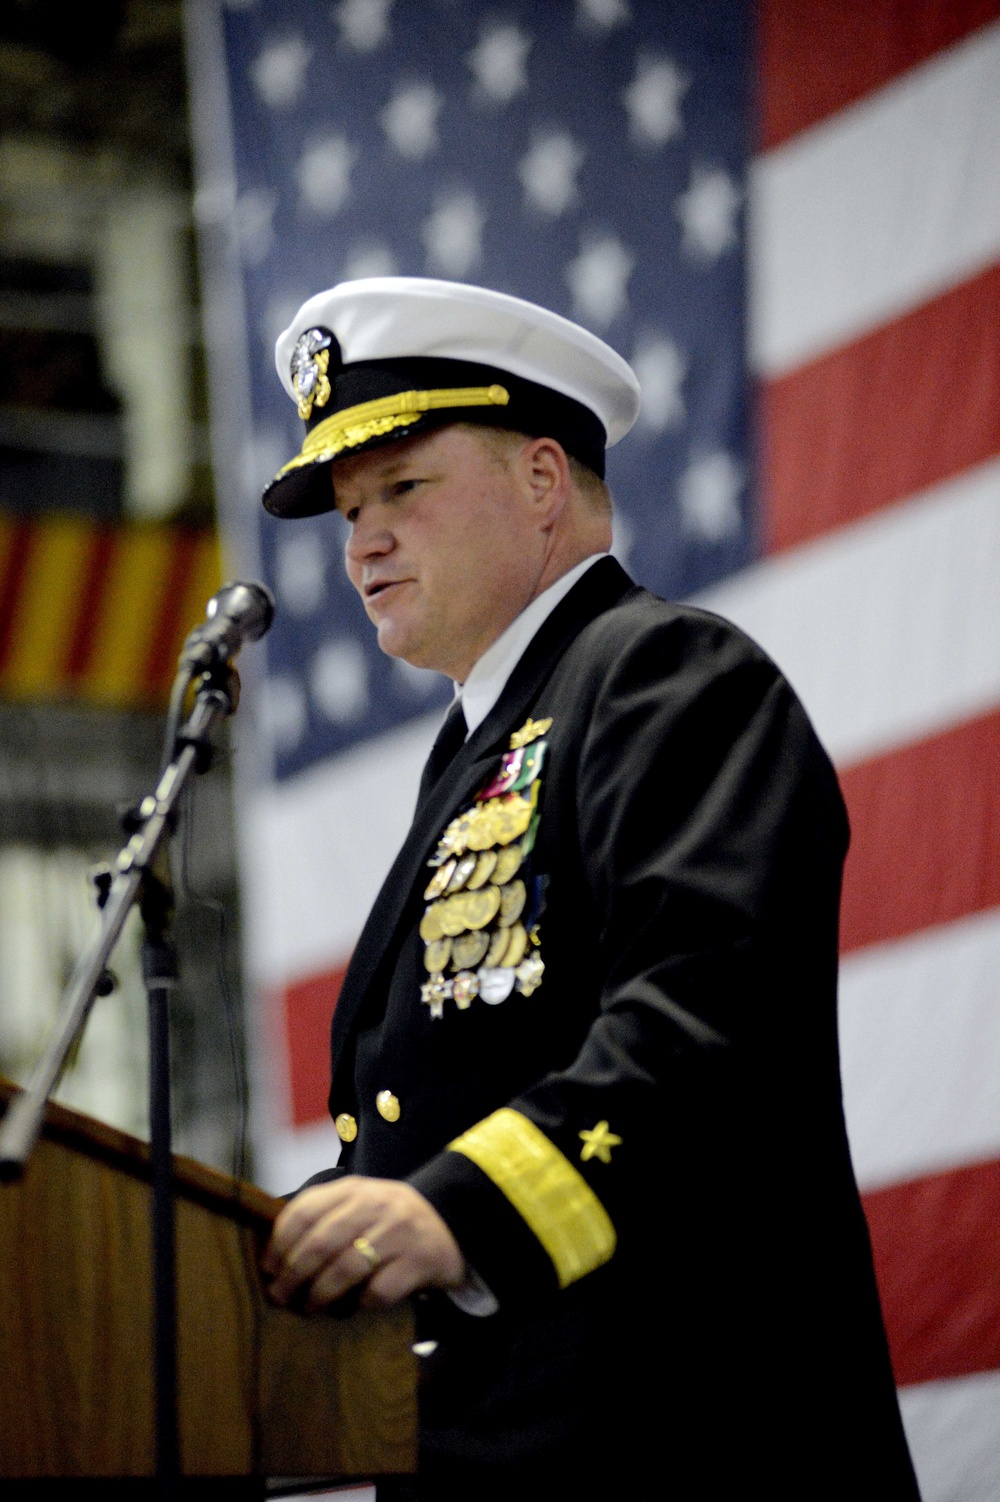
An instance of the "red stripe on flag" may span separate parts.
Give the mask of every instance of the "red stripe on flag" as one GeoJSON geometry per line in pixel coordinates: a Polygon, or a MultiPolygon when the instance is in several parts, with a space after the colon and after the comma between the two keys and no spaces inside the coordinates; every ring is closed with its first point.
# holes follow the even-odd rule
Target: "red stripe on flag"
{"type": "Polygon", "coordinates": [[[183,527],[176,530],[171,541],[167,578],[164,583],[158,615],[150,637],[150,645],[143,672],[142,682],[150,696],[155,697],[168,693],[177,668],[175,651],[182,613],[186,603],[186,587],[202,534],[192,529],[183,527]]]}
{"type": "Polygon", "coordinates": [[[871,1234],[876,1270],[895,1375],[899,1385],[959,1377],[1000,1367],[1000,1162],[989,1162],[964,1167],[866,1194],[863,1200],[871,1234]]]}
{"type": "Polygon", "coordinates": [[[761,393],[763,468],[768,551],[779,551],[857,519],[1000,453],[1000,264],[902,318],[789,375],[765,384],[761,393]]]}
{"type": "Polygon", "coordinates": [[[0,582],[0,674],[6,667],[9,659],[22,586],[37,538],[36,529],[27,521],[20,521],[11,537],[0,582]]]}
{"type": "Polygon", "coordinates": [[[845,952],[953,920],[1000,904],[1000,710],[839,774],[851,820],[852,839],[846,867],[841,917],[841,949],[845,952]]]}
{"type": "Polygon", "coordinates": [[[797,5],[786,0],[762,0],[758,8],[758,42],[762,80],[761,147],[766,150],[862,97],[1000,16],[1000,0],[852,0],[811,0],[797,5]]]}
{"type": "Polygon", "coordinates": [[[294,982],[285,987],[282,996],[288,1047],[293,1122],[297,1127],[326,1119],[328,1111],[327,1101],[330,1085],[330,1023],[346,971],[345,967],[294,982]]]}
{"type": "Polygon", "coordinates": [[[64,671],[67,680],[73,684],[85,676],[90,666],[100,618],[106,583],[118,545],[119,533],[103,527],[93,533],[79,598],[79,609],[74,623],[64,671]]]}

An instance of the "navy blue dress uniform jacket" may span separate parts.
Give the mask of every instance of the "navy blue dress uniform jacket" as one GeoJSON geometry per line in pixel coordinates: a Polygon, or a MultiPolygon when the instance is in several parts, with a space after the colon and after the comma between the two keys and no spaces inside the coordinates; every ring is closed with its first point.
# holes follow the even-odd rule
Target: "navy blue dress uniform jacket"
{"type": "Polygon", "coordinates": [[[440,1341],[421,1395],[423,1496],[739,1497],[752,1487],[769,1498],[908,1499],[918,1496],[898,1414],[863,1217],[845,1139],[836,1033],[837,917],[848,824],[834,773],[795,695],[770,660],[733,626],[702,611],[659,601],[606,559],[587,572],[541,627],[489,715],[419,801],[413,824],[358,943],[333,1019],[331,1111],[358,1124],[340,1162],[347,1172],[407,1179],[437,1208],[501,1306],[494,1316],[473,1319],[436,1294],[422,1300],[423,1333],[440,1341]],[[535,908],[542,984],[497,1004],[444,1002],[440,1017],[422,1000],[425,944],[418,933],[437,840],[495,773],[512,736],[529,718],[548,721],[535,842],[522,873],[535,908]],[[387,1091],[399,1102],[397,1120],[378,1111],[387,1091]]]}

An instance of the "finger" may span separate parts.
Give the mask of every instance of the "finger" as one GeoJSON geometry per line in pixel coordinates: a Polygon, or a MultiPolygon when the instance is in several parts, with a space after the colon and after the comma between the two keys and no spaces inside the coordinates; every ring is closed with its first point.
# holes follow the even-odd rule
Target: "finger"
{"type": "MultiPolygon", "coordinates": [[[[335,1263],[362,1231],[364,1223],[357,1215],[351,1215],[342,1208],[329,1213],[308,1227],[295,1243],[289,1247],[272,1278],[268,1293],[274,1302],[287,1303],[303,1285],[309,1283],[326,1267],[335,1263]]],[[[366,1272],[370,1270],[370,1263],[358,1253],[353,1253],[354,1258],[362,1263],[366,1272]]]]}
{"type": "Polygon", "coordinates": [[[269,1242],[261,1260],[262,1271],[276,1273],[290,1250],[324,1215],[337,1208],[343,1197],[338,1184],[319,1186],[312,1190],[305,1190],[286,1205],[275,1220],[269,1242]]]}
{"type": "Polygon", "coordinates": [[[322,1268],[311,1282],[306,1307],[309,1312],[314,1312],[341,1298],[353,1288],[366,1284],[370,1279],[381,1271],[380,1261],[373,1263],[370,1257],[363,1254],[355,1245],[351,1244],[322,1268]]]}

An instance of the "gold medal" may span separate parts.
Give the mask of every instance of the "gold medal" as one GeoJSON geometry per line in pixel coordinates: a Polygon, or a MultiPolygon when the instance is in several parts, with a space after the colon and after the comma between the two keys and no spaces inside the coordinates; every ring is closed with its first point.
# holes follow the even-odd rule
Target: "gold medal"
{"type": "Polygon", "coordinates": [[[456,970],[473,970],[480,964],[489,949],[490,937],[481,930],[464,933],[456,938],[451,945],[451,961],[456,970]]]}
{"type": "Polygon", "coordinates": [[[445,937],[431,941],[426,945],[424,959],[425,968],[432,974],[444,971],[449,962],[452,952],[452,939],[445,937]]]}
{"type": "Polygon", "coordinates": [[[500,893],[500,912],[499,923],[502,928],[508,928],[518,920],[523,912],[526,900],[526,889],[523,881],[518,879],[499,889],[500,893]]]}
{"type": "Polygon", "coordinates": [[[480,930],[490,923],[499,910],[501,901],[499,889],[490,885],[477,891],[458,894],[450,902],[459,904],[463,919],[463,927],[473,930],[480,930]]]}
{"type": "Polygon", "coordinates": [[[520,964],[524,957],[528,942],[527,932],[522,924],[518,922],[509,931],[509,942],[504,952],[502,964],[503,968],[514,969],[520,964]]]}
{"type": "Polygon", "coordinates": [[[470,926],[466,921],[462,899],[465,894],[456,894],[455,897],[447,898],[437,905],[439,910],[438,922],[443,935],[455,937],[464,932],[470,926]]]}
{"type": "Polygon", "coordinates": [[[498,967],[510,940],[509,929],[498,929],[491,937],[483,968],[492,969],[498,967]]]}
{"type": "MultiPolygon", "coordinates": [[[[473,874],[468,879],[466,883],[466,890],[477,890],[489,880],[498,864],[498,852],[494,850],[486,850],[479,854],[473,874]]],[[[503,854],[508,854],[506,850],[503,854]]]]}
{"type": "Polygon", "coordinates": [[[478,857],[473,854],[463,856],[454,866],[453,873],[447,883],[447,892],[451,894],[460,890],[467,885],[469,878],[477,867],[478,857]]]}
{"type": "Polygon", "coordinates": [[[521,865],[523,858],[521,845],[510,845],[499,852],[491,878],[494,883],[499,886],[504,886],[511,880],[521,865]]]}
{"type": "Polygon", "coordinates": [[[444,865],[439,867],[425,889],[424,896],[425,901],[432,902],[446,890],[456,866],[456,862],[453,858],[444,865]]]}
{"type": "Polygon", "coordinates": [[[466,840],[467,848],[471,851],[482,852],[497,843],[497,837],[495,831],[496,825],[497,803],[495,799],[478,806],[473,812],[475,816],[471,821],[466,840]]]}
{"type": "Polygon", "coordinates": [[[442,902],[436,902],[426,909],[420,924],[419,932],[421,937],[427,944],[443,938],[444,932],[441,922],[442,909],[446,905],[442,902]]]}
{"type": "MultiPolygon", "coordinates": [[[[492,821],[494,837],[491,842],[506,846],[525,833],[531,820],[532,802],[518,795],[513,795],[496,805],[492,821]]],[[[537,782],[532,788],[538,787],[537,782]]]]}

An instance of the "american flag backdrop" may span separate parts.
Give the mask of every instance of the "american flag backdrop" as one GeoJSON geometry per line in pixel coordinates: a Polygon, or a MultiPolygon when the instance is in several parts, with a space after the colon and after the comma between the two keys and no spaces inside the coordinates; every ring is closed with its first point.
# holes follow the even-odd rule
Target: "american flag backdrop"
{"type": "Polygon", "coordinates": [[[336,0],[188,0],[188,34],[218,479],[232,567],[264,574],[280,608],[240,724],[248,973],[259,1003],[258,1140],[262,1178],[283,1191],[337,1155],[326,1111],[328,1022],[351,947],[408,823],[421,766],[450,690],[442,680],[383,658],[340,567],[338,518],[273,523],[259,510],[259,485],[299,448],[301,427],[273,372],[272,342],[305,297],[346,277],[397,272],[475,281],[539,301],[599,332],[634,364],[643,386],[643,414],[608,466],[619,512],[614,548],[635,577],[664,595],[693,597],[741,623],[789,673],[839,769],[854,825],[842,921],[841,1047],[852,1150],[869,1217],[903,1411],[927,1502],[1000,1499],[1000,314],[1000,0],[586,0],[336,0]]]}

